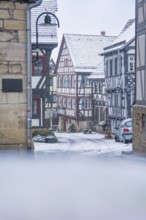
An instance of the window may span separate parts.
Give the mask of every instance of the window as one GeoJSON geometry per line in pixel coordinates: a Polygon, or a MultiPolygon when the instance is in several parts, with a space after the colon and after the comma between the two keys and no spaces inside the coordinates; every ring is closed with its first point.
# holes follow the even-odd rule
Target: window
{"type": "Polygon", "coordinates": [[[71,98],[68,98],[67,101],[67,108],[69,108],[70,110],[71,106],[71,98]]]}
{"type": "Polygon", "coordinates": [[[75,109],[76,107],[76,101],[74,97],[72,100],[72,109],[75,109]]]}
{"type": "Polygon", "coordinates": [[[67,108],[65,107],[67,107],[66,104],[66,97],[63,97],[63,107],[67,108]]]}
{"type": "Polygon", "coordinates": [[[110,76],[112,76],[113,72],[113,62],[114,61],[110,60],[110,76]]]}
{"type": "Polygon", "coordinates": [[[103,107],[99,108],[100,110],[100,121],[104,121],[105,119],[105,112],[103,107]]]}
{"type": "Polygon", "coordinates": [[[98,84],[99,88],[99,93],[103,94],[101,93],[103,93],[103,89],[102,82],[99,82],[99,86],[98,84]]]}
{"type": "Polygon", "coordinates": [[[60,77],[58,75],[57,80],[57,85],[58,89],[60,86],[59,85],[59,81],[60,77]]]}
{"type": "Polygon", "coordinates": [[[62,107],[62,96],[58,97],[58,103],[59,107],[62,107]]]}
{"type": "Polygon", "coordinates": [[[113,93],[113,98],[114,96],[113,101],[113,106],[120,107],[121,107],[121,97],[122,99],[121,93],[113,93]]]}
{"type": "Polygon", "coordinates": [[[85,99],[84,101],[84,105],[85,109],[90,109],[91,107],[91,100],[89,99],[85,99]]]}
{"type": "Polygon", "coordinates": [[[121,95],[121,107],[125,107],[125,97],[124,93],[122,94],[121,95]]]}
{"type": "Polygon", "coordinates": [[[114,106],[115,106],[115,93],[112,93],[112,98],[111,105],[114,106]]]}
{"type": "Polygon", "coordinates": [[[117,70],[117,75],[120,75],[122,72],[122,58],[119,54],[117,61],[118,62],[117,67],[118,67],[117,70]]]}
{"type": "Polygon", "coordinates": [[[108,78],[108,60],[106,60],[105,64],[105,68],[106,68],[105,70],[105,74],[108,78]]]}
{"type": "Polygon", "coordinates": [[[76,82],[75,79],[75,75],[73,75],[72,78],[72,87],[76,88],[75,87],[76,83],[74,82],[76,82]]]}
{"type": "Polygon", "coordinates": [[[84,87],[85,85],[85,76],[83,75],[81,75],[81,87],[84,87]]]}
{"type": "Polygon", "coordinates": [[[59,87],[62,88],[63,86],[63,76],[60,76],[59,79],[59,87]]]}
{"type": "Polygon", "coordinates": [[[58,98],[56,94],[54,94],[53,97],[53,102],[56,103],[57,103],[58,98]]]}
{"type": "Polygon", "coordinates": [[[128,59],[128,72],[134,72],[135,70],[135,57],[133,56],[129,56],[128,59]]]}
{"type": "Polygon", "coordinates": [[[83,97],[80,101],[81,108],[82,110],[85,109],[91,109],[91,100],[89,99],[85,99],[83,97]]]}
{"type": "Polygon", "coordinates": [[[49,97],[49,103],[53,103],[53,94],[50,94],[49,97]]]}
{"type": "Polygon", "coordinates": [[[118,70],[117,65],[118,65],[117,58],[115,58],[115,75],[117,75],[117,68],[118,70]]]}
{"type": "Polygon", "coordinates": [[[118,93],[115,93],[115,100],[114,104],[117,108],[118,104],[118,93]]]}
{"type": "MultiPolygon", "coordinates": [[[[144,12],[143,7],[139,7],[138,10],[138,22],[139,24],[143,22],[144,22],[145,18],[144,17],[144,12]]],[[[143,0],[139,1],[141,0],[138,1],[141,2],[143,0]]]]}
{"type": "Polygon", "coordinates": [[[72,78],[70,74],[68,77],[68,87],[71,88],[71,80],[72,78]]]}
{"type": "Polygon", "coordinates": [[[63,87],[66,88],[67,88],[68,81],[68,77],[66,76],[64,76],[63,79],[63,87]]]}
{"type": "Polygon", "coordinates": [[[58,87],[61,88],[62,88],[63,84],[63,77],[62,76],[58,76],[58,87]]]}
{"type": "Polygon", "coordinates": [[[93,83],[93,92],[96,93],[97,93],[97,83],[93,83]]]}
{"type": "MultiPolygon", "coordinates": [[[[35,75],[41,75],[45,74],[46,68],[46,61],[45,57],[41,56],[43,57],[38,57],[38,58],[34,63],[33,61],[32,68],[32,74],[35,75]]],[[[34,57],[31,59],[35,60],[37,58],[34,57]]]]}
{"type": "Polygon", "coordinates": [[[122,94],[120,93],[118,93],[118,106],[121,107],[121,105],[122,103],[121,104],[122,100],[121,102],[122,98],[122,94]]]}
{"type": "Polygon", "coordinates": [[[88,76],[85,76],[85,85],[86,87],[90,87],[90,83],[88,79],[88,76]]]}
{"type": "Polygon", "coordinates": [[[67,67],[69,66],[69,62],[68,59],[65,59],[64,62],[64,66],[67,67]]]}
{"type": "Polygon", "coordinates": [[[49,85],[52,86],[53,86],[53,79],[50,78],[49,81],[49,85]]]}
{"type": "Polygon", "coordinates": [[[39,97],[37,98],[33,98],[32,103],[32,114],[37,116],[38,115],[40,114],[40,98],[39,97]]]}
{"type": "Polygon", "coordinates": [[[107,105],[110,106],[111,105],[112,95],[111,94],[107,94],[107,105]]]}
{"type": "Polygon", "coordinates": [[[125,125],[127,126],[125,127],[132,127],[132,121],[127,121],[125,125]]]}

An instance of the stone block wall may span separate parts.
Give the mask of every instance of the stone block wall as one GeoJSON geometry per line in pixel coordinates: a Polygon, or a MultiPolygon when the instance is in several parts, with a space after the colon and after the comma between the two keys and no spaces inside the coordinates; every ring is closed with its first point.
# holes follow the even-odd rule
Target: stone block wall
{"type": "Polygon", "coordinates": [[[23,4],[6,1],[1,0],[0,3],[0,148],[27,148],[26,127],[26,14],[27,4],[23,4]],[[22,91],[14,91],[4,92],[2,83],[3,79],[10,79],[8,80],[16,79],[20,79],[22,82],[22,91]]]}
{"type": "Polygon", "coordinates": [[[146,153],[146,106],[134,105],[133,108],[133,149],[134,151],[146,153]]]}

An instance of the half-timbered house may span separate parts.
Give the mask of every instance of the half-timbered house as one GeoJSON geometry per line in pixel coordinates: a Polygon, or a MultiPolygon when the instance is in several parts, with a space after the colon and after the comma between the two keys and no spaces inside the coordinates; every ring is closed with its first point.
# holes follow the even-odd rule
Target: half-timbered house
{"type": "MultiPolygon", "coordinates": [[[[51,53],[54,48],[58,46],[57,35],[57,26],[54,25],[50,26],[45,26],[44,21],[45,15],[40,17],[40,19],[38,22],[38,33],[36,33],[36,22],[38,18],[42,13],[49,12],[55,14],[57,10],[57,0],[43,0],[40,6],[36,7],[31,10],[31,16],[32,20],[31,25],[31,30],[32,52],[32,127],[48,127],[52,126],[52,123],[58,123],[53,117],[56,112],[56,110],[54,106],[56,102],[54,96],[56,95],[53,87],[54,69],[55,64],[51,59],[51,53]],[[52,121],[55,120],[55,122],[52,121]]],[[[51,19],[54,23],[54,17],[51,17],[51,19]]]]}
{"type": "Polygon", "coordinates": [[[112,43],[115,39],[115,37],[102,35],[88,35],[68,34],[64,34],[57,59],[56,68],[55,72],[57,73],[58,82],[57,89],[58,102],[59,124],[61,129],[66,130],[68,125],[72,123],[74,124],[77,130],[82,130],[87,126],[88,122],[92,121],[92,100],[91,85],[88,79],[88,77],[91,73],[96,71],[98,64],[102,62],[103,58],[99,54],[103,49],[105,47],[112,43]]]}
{"type": "Polygon", "coordinates": [[[146,2],[141,0],[136,0],[136,91],[135,104],[133,107],[133,149],[137,151],[139,151],[146,152],[146,12],[145,10],[146,6],[146,2]]]}
{"type": "MultiPolygon", "coordinates": [[[[49,74],[49,101],[48,103],[46,99],[45,101],[46,95],[46,58],[43,54],[38,56],[37,60],[32,64],[32,126],[35,127],[45,127],[43,126],[49,127],[53,125],[54,124],[58,124],[57,108],[56,87],[56,76],[54,73],[55,64],[53,60],[51,58],[49,66],[50,67],[49,74]]],[[[37,59],[35,58],[37,57],[33,56],[33,60],[37,59]]]]}
{"type": "Polygon", "coordinates": [[[132,107],[134,99],[135,87],[135,23],[134,19],[130,19],[127,23],[123,29],[119,36],[114,42],[113,44],[108,47],[104,48],[104,52],[100,54],[104,56],[105,70],[105,81],[107,100],[108,116],[107,121],[110,126],[113,133],[115,128],[123,119],[127,118],[132,117],[132,107]]]}
{"type": "Polygon", "coordinates": [[[106,105],[106,100],[105,83],[104,65],[104,62],[103,62],[99,64],[97,68],[97,71],[91,74],[88,78],[88,79],[91,84],[92,103],[92,114],[93,122],[96,127],[96,130],[101,131],[103,130],[103,128],[106,124],[106,114],[107,110],[106,105]]]}

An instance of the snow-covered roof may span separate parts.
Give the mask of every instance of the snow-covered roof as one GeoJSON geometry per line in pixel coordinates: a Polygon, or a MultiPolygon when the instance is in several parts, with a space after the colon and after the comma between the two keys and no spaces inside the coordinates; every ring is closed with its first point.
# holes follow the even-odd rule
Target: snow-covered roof
{"type": "MultiPolygon", "coordinates": [[[[44,12],[50,12],[54,14],[57,10],[57,0],[43,0],[41,5],[37,7],[31,9],[31,39],[32,43],[36,43],[36,21],[39,15],[40,15],[44,12]]],[[[57,26],[51,26],[45,27],[47,26],[42,26],[38,25],[38,31],[39,35],[38,42],[41,44],[46,44],[57,43],[57,26]]],[[[38,24],[44,23],[44,21],[45,15],[42,15],[39,20],[38,24]]],[[[51,18],[52,23],[56,23],[56,20],[52,15],[51,18]]]]}
{"type": "Polygon", "coordinates": [[[90,80],[104,79],[105,77],[105,75],[103,74],[98,74],[94,73],[92,74],[87,78],[90,80]]]}
{"type": "Polygon", "coordinates": [[[118,37],[117,38],[109,47],[105,47],[101,54],[103,55],[104,54],[108,52],[109,52],[122,49],[130,42],[133,40],[134,40],[135,34],[135,19],[130,19],[126,24],[125,26],[118,37]]]}
{"type": "Polygon", "coordinates": [[[114,36],[93,35],[88,35],[70,34],[64,34],[64,36],[70,55],[76,72],[92,72],[96,70],[99,63],[103,62],[103,57],[102,57],[99,55],[103,49],[103,48],[108,46],[109,45],[114,41],[116,37],[114,36]]]}
{"type": "Polygon", "coordinates": [[[96,70],[96,72],[92,72],[90,76],[87,78],[90,80],[103,79],[105,78],[104,71],[104,62],[103,62],[99,64],[96,70]]]}

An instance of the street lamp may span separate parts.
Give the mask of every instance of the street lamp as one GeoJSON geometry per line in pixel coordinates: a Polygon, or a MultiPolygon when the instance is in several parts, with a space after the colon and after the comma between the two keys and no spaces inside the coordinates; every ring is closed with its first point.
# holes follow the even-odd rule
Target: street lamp
{"type": "Polygon", "coordinates": [[[50,12],[45,12],[41,13],[37,18],[36,23],[36,48],[40,48],[39,47],[38,43],[39,44],[38,39],[39,37],[38,28],[39,24],[41,26],[51,27],[49,26],[58,26],[58,29],[60,25],[59,22],[58,18],[52,13],[50,12]],[[45,23],[38,24],[40,23],[38,23],[41,17],[45,15],[44,22],[45,23]],[[52,20],[51,16],[58,22],[56,23],[57,22],[53,23],[52,24],[52,20]]]}
{"type": "MultiPolygon", "coordinates": [[[[58,18],[53,13],[49,12],[43,12],[37,17],[36,22],[36,44],[35,49],[37,49],[41,50],[41,51],[46,58],[46,80],[45,84],[46,86],[45,97],[43,97],[43,104],[44,108],[43,119],[43,125],[45,125],[45,111],[46,109],[45,105],[45,101],[46,99],[48,104],[50,101],[50,80],[49,82],[50,76],[50,59],[52,51],[56,46],[57,48],[57,42],[53,43],[49,42],[45,43],[45,44],[41,42],[42,44],[39,43],[39,26],[46,27],[50,28],[48,27],[57,26],[59,28],[60,26],[58,18]],[[42,23],[40,23],[40,19],[43,18],[44,18],[44,22],[42,23]]],[[[53,34],[46,34],[45,38],[46,37],[49,36],[53,37],[53,34]]]]}

